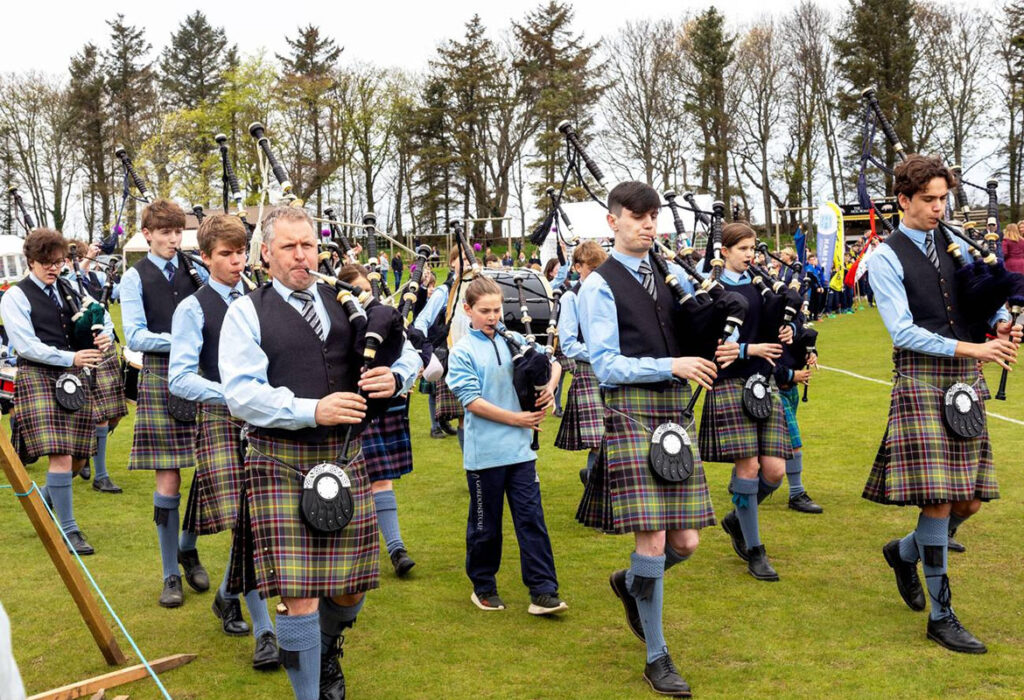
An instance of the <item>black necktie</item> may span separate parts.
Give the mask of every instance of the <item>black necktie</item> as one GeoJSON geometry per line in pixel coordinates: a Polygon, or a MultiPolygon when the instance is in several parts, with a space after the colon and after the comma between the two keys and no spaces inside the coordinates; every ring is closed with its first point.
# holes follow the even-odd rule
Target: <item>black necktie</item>
{"type": "Polygon", "coordinates": [[[304,304],[301,312],[303,317],[321,339],[324,339],[322,324],[316,312],[313,301],[313,295],[307,291],[292,291],[291,296],[304,304]]]}
{"type": "Polygon", "coordinates": [[[63,308],[62,304],[59,298],[54,289],[53,285],[46,285],[46,293],[57,307],[61,311],[63,308]]]}
{"type": "Polygon", "coordinates": [[[657,299],[657,290],[656,288],[652,269],[647,259],[640,261],[639,272],[641,276],[641,282],[646,291],[647,291],[656,302],[657,299]]]}
{"type": "Polygon", "coordinates": [[[936,249],[934,242],[934,233],[930,231],[926,233],[926,255],[937,271],[941,271],[936,249]]]}

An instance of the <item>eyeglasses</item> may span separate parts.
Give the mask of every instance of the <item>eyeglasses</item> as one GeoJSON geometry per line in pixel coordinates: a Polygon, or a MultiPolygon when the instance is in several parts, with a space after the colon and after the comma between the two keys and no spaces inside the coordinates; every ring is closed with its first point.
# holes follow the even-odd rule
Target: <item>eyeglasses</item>
{"type": "Polygon", "coordinates": [[[35,261],[38,264],[44,268],[58,268],[62,266],[65,262],[63,258],[51,262],[35,261]]]}

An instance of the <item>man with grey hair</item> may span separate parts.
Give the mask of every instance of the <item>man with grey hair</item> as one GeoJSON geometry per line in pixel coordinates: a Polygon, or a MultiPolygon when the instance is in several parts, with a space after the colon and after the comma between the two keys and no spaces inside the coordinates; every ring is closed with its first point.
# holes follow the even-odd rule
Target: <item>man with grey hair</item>
{"type": "Polygon", "coordinates": [[[358,437],[353,438],[345,455],[346,433],[350,427],[355,437],[387,400],[410,387],[422,365],[418,354],[407,340],[397,362],[361,372],[362,359],[356,351],[357,333],[329,285],[318,284],[309,271],[317,266],[317,239],[312,220],[302,209],[276,208],[265,217],[261,250],[274,280],[228,307],[220,337],[219,366],[225,398],[232,415],[250,423],[249,445],[245,460],[247,508],[251,525],[246,542],[236,543],[236,562],[244,562],[244,588],[257,587],[264,597],[280,595],[285,611],[277,616],[277,634],[282,660],[298,700],[336,699],[345,697],[344,677],[338,661],[343,630],[353,625],[367,591],[378,586],[378,536],[374,507],[358,437]],[[342,528],[314,528],[299,507],[320,498],[330,501],[339,497],[351,499],[351,520],[342,528]],[[304,489],[305,476],[313,469],[339,474],[338,488],[326,493],[319,488],[304,489]]]}

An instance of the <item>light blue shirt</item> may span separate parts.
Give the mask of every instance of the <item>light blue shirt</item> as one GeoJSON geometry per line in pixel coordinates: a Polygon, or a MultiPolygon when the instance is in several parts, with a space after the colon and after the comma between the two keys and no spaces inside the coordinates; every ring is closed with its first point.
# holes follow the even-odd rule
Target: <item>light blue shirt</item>
{"type": "Polygon", "coordinates": [[[568,291],[561,296],[558,323],[559,342],[563,354],[572,359],[589,362],[590,358],[586,344],[579,339],[579,296],[572,291],[568,291]]]}
{"type": "Polygon", "coordinates": [[[449,294],[447,285],[442,284],[437,286],[431,294],[425,306],[417,316],[413,324],[414,328],[427,335],[429,327],[434,324],[439,314],[446,310],[449,294]]]}
{"type": "MultiPolygon", "coordinates": [[[[953,357],[958,341],[927,330],[915,324],[910,310],[905,288],[903,268],[892,246],[880,245],[867,261],[868,271],[881,317],[892,338],[894,347],[930,355],[953,357]]],[[[901,222],[899,228],[922,253],[926,255],[926,238],[927,232],[911,229],[901,222]]],[[[1002,307],[989,322],[993,325],[998,321],[1009,320],[1009,313],[1002,307]]],[[[960,248],[965,260],[970,260],[970,251],[966,242],[959,240],[960,248]]],[[[943,245],[942,241],[935,238],[935,246],[943,245]]]]}
{"type": "MultiPolygon", "coordinates": [[[[513,383],[513,362],[511,352],[506,341],[496,334],[490,339],[483,331],[471,328],[452,348],[448,359],[449,367],[445,382],[464,407],[481,398],[498,407],[515,412],[522,411],[513,383]]],[[[531,448],[532,430],[489,420],[466,410],[465,421],[463,463],[466,470],[472,471],[536,460],[536,454],[531,448]]],[[[526,342],[522,335],[514,332],[512,334],[521,344],[526,342]]]]}
{"type": "MultiPolygon", "coordinates": [[[[23,290],[18,285],[12,285],[3,295],[0,305],[0,311],[9,340],[10,346],[18,356],[34,362],[60,367],[73,367],[75,352],[60,350],[42,342],[36,334],[31,318],[31,305],[23,290]]],[[[114,327],[109,314],[104,312],[104,329],[101,334],[112,338],[114,327]]],[[[28,277],[38,287],[45,292],[46,285],[30,272],[28,277]]],[[[54,283],[55,292],[60,296],[60,288],[54,283]]]]}
{"type": "MultiPolygon", "coordinates": [[[[232,415],[257,427],[293,430],[316,427],[315,412],[318,399],[297,398],[288,387],[273,387],[268,383],[267,372],[269,361],[261,346],[261,337],[259,321],[250,297],[244,297],[229,307],[221,332],[219,351],[219,367],[225,401],[232,415]]],[[[422,364],[419,354],[406,339],[400,357],[390,368],[402,380],[397,393],[405,392],[411,387],[422,364]]],[[[307,290],[312,292],[316,311],[326,334],[330,328],[330,321],[320,295],[314,285],[307,290]]],[[[292,291],[275,279],[272,284],[273,288],[290,305],[301,313],[302,303],[290,296],[292,291]]]]}
{"type": "MultiPolygon", "coordinates": [[[[148,329],[143,303],[142,281],[136,269],[132,267],[125,271],[121,284],[122,321],[128,347],[136,352],[169,353],[171,346],[171,333],[154,333],[148,329]]],[[[149,252],[146,257],[163,272],[168,261],[176,267],[176,274],[188,274],[183,270],[178,269],[178,260],[177,255],[169,261],[149,252]]],[[[208,277],[208,272],[201,267],[196,267],[198,274],[205,281],[208,277]]]]}
{"type": "MultiPolygon", "coordinates": [[[[639,358],[623,356],[620,349],[617,311],[611,288],[597,270],[590,274],[581,286],[579,294],[579,325],[583,330],[593,369],[601,386],[609,388],[624,384],[649,383],[671,380],[673,376],[671,372],[672,358],[639,358]]],[[[625,266],[638,281],[642,281],[638,266],[645,258],[638,258],[624,254],[613,248],[609,254],[625,266]]],[[[693,287],[684,271],[672,262],[668,264],[670,271],[675,274],[684,290],[693,294],[693,287]]]]}
{"type": "MultiPolygon", "coordinates": [[[[172,321],[171,345],[168,374],[171,393],[188,400],[221,405],[225,404],[222,384],[199,375],[199,361],[204,341],[202,332],[205,321],[205,317],[198,299],[193,294],[181,302],[175,310],[172,321]]],[[[230,293],[234,290],[244,296],[244,289],[241,281],[234,287],[227,286],[211,278],[207,283],[224,301],[228,307],[232,304],[230,293]]]]}

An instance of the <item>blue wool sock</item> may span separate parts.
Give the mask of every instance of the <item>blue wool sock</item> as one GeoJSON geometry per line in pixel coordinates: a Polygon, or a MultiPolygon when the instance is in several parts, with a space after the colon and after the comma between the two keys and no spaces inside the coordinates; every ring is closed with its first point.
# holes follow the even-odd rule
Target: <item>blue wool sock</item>
{"type": "Polygon", "coordinates": [[[915,535],[916,531],[912,531],[899,541],[899,555],[902,560],[909,563],[916,563],[920,558],[918,547],[915,535]]]}
{"type": "Polygon", "coordinates": [[[262,599],[258,591],[254,589],[243,596],[244,601],[250,617],[253,637],[257,639],[265,633],[275,631],[272,623],[267,606],[267,602],[262,599]]]}
{"type": "Polygon", "coordinates": [[[404,549],[405,545],[401,537],[397,508],[397,502],[393,490],[386,490],[373,493],[373,498],[377,517],[378,525],[385,540],[387,550],[390,555],[397,549],[404,549]]]}
{"type": "Polygon", "coordinates": [[[790,498],[797,496],[805,491],[802,482],[802,471],[803,465],[802,454],[802,450],[797,451],[795,450],[792,458],[786,461],[785,471],[789,486],[789,494],[790,498]]]}
{"type": "Polygon", "coordinates": [[[680,555],[671,545],[666,542],[665,551],[665,563],[664,570],[667,571],[678,563],[681,563],[689,559],[691,555],[680,555]]]}
{"type": "Polygon", "coordinates": [[[167,496],[155,492],[153,499],[155,510],[154,518],[157,522],[158,539],[160,548],[164,579],[172,575],[180,575],[177,558],[178,550],[179,509],[181,495],[167,496]]]}
{"type": "Polygon", "coordinates": [[[758,547],[761,543],[759,534],[758,511],[758,502],[757,498],[759,487],[759,479],[746,479],[735,477],[732,482],[733,500],[736,507],[735,511],[738,518],[747,548],[758,547]]]}
{"type": "Polygon", "coordinates": [[[457,438],[460,446],[460,450],[462,450],[464,446],[464,428],[460,426],[457,430],[457,438]]]}
{"type": "Polygon", "coordinates": [[[292,653],[285,655],[294,658],[286,659],[286,669],[296,700],[319,700],[320,666],[320,643],[319,612],[315,611],[307,615],[277,615],[276,629],[279,648],[283,651],[292,653]]]}
{"type": "Polygon", "coordinates": [[[919,517],[916,536],[927,588],[931,602],[930,618],[937,620],[947,617],[950,611],[949,604],[942,590],[946,577],[948,549],[947,550],[949,518],[929,518],[922,513],[919,517]]]}
{"type": "Polygon", "coordinates": [[[191,551],[197,548],[198,534],[184,530],[182,530],[179,537],[178,546],[179,550],[184,551],[191,551]]]}
{"type": "Polygon", "coordinates": [[[349,606],[340,605],[328,597],[321,598],[319,605],[320,619],[319,621],[321,650],[323,654],[329,651],[329,647],[344,630],[352,626],[366,599],[365,594],[356,604],[349,606]]]}
{"type": "Polygon", "coordinates": [[[666,560],[664,555],[654,557],[641,555],[633,551],[631,555],[631,565],[626,575],[626,587],[636,600],[646,640],[648,663],[668,654],[667,646],[663,635],[662,624],[662,615],[664,584],[663,576],[666,560]]]}
{"type": "Polygon", "coordinates": [[[92,457],[92,468],[94,481],[108,476],[106,460],[107,454],[107,442],[109,431],[108,426],[96,426],[95,430],[95,434],[97,442],[97,451],[92,457]]]}
{"type": "Polygon", "coordinates": [[[431,424],[431,430],[434,431],[440,430],[440,425],[436,417],[436,404],[435,391],[431,391],[428,395],[428,408],[431,424]]]}
{"type": "Polygon", "coordinates": [[[64,533],[74,532],[79,529],[74,517],[73,507],[72,484],[74,476],[73,472],[47,472],[46,487],[56,516],[59,524],[64,533]]]}

